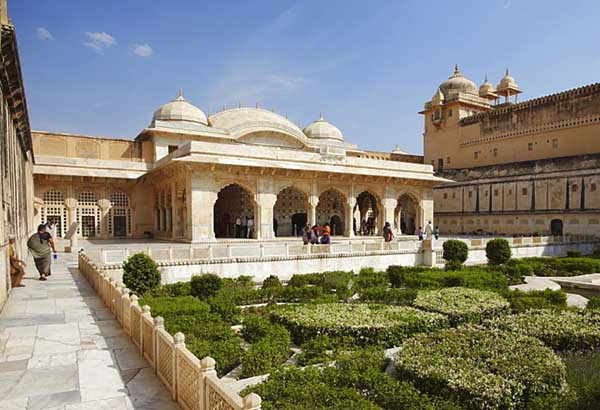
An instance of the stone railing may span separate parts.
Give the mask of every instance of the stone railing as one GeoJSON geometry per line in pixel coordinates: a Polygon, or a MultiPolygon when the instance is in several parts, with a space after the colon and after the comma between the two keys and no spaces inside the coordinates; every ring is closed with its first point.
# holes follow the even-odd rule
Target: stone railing
{"type": "Polygon", "coordinates": [[[206,357],[200,360],[186,348],[184,335],[178,332],[173,336],[166,331],[162,317],[152,317],[149,306],[139,307],[138,298],[122,285],[115,282],[104,274],[82,251],[79,255],[79,270],[110,309],[140,353],[148,362],[170,393],[172,398],[185,410],[261,410],[261,397],[252,393],[243,398],[217,377],[214,358],[206,357]]]}
{"type": "Polygon", "coordinates": [[[287,258],[336,256],[352,254],[411,253],[422,251],[421,241],[411,240],[404,240],[389,242],[384,242],[382,238],[371,239],[334,241],[331,245],[304,245],[300,242],[221,242],[184,246],[163,246],[155,245],[144,247],[136,246],[113,249],[92,249],[86,250],[86,255],[95,262],[102,266],[118,264],[119,265],[131,255],[142,252],[150,256],[158,263],[165,263],[200,260],[213,261],[223,261],[241,259],[287,258]]]}

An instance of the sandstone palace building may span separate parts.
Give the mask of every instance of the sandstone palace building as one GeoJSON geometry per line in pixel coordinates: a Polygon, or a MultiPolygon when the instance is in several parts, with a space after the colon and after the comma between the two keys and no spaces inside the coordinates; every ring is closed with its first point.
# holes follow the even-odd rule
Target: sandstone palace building
{"type": "Polygon", "coordinates": [[[445,180],[434,176],[431,165],[423,163],[422,157],[395,152],[385,153],[364,151],[345,141],[341,131],[321,117],[303,129],[283,116],[261,108],[233,108],[208,116],[181,95],[157,109],[149,124],[131,141],[47,132],[33,132],[33,145],[36,158],[34,173],[36,223],[54,220],[57,224],[57,234],[62,237],[75,222],[78,227],[76,234],[84,238],[139,238],[148,237],[195,243],[219,239],[240,237],[236,223],[240,219],[246,226],[244,238],[270,240],[276,237],[294,237],[307,225],[330,223],[334,235],[351,237],[361,233],[361,227],[369,220],[375,234],[380,234],[384,222],[390,222],[398,233],[412,234],[433,217],[432,186],[445,180]]]}
{"type": "Polygon", "coordinates": [[[435,167],[437,175],[455,181],[438,186],[434,191],[435,215],[442,232],[471,234],[475,233],[539,235],[596,234],[600,228],[600,93],[600,83],[593,84],[518,103],[518,95],[523,91],[507,71],[496,87],[486,80],[479,88],[462,74],[457,66],[449,79],[443,82],[421,113],[424,117],[424,162],[435,167]]]}

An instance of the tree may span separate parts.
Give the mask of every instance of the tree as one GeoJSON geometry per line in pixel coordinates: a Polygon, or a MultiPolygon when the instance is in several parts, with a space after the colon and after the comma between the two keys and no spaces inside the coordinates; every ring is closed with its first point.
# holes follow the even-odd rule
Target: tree
{"type": "Polygon", "coordinates": [[[507,263],[510,259],[512,255],[511,251],[510,246],[507,240],[499,238],[500,239],[494,239],[488,242],[486,246],[486,254],[488,261],[488,265],[501,265],[507,263]]]}
{"type": "Polygon", "coordinates": [[[464,242],[457,240],[448,240],[443,243],[443,257],[446,261],[446,270],[459,270],[462,268],[462,264],[467,260],[468,256],[468,246],[464,242]]]}

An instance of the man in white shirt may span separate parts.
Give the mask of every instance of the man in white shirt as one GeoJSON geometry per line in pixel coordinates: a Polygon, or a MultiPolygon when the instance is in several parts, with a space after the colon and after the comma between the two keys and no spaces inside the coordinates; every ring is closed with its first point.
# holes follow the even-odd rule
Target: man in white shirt
{"type": "Polygon", "coordinates": [[[425,237],[427,240],[431,240],[432,239],[433,229],[431,221],[429,221],[426,226],[425,229],[425,237]]]}
{"type": "Polygon", "coordinates": [[[235,236],[236,238],[240,238],[241,237],[242,227],[242,220],[240,216],[239,215],[236,219],[235,224],[235,236]]]}

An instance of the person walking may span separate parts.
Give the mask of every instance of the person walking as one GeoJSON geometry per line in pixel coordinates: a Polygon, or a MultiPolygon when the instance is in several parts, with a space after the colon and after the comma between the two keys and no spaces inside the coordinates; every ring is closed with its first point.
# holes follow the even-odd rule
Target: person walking
{"type": "Polygon", "coordinates": [[[417,231],[418,238],[421,242],[423,239],[423,231],[421,226],[420,225],[417,231]]]}
{"type": "Polygon", "coordinates": [[[14,248],[15,240],[16,240],[14,235],[9,235],[9,239],[8,252],[10,263],[11,285],[12,288],[20,287],[24,287],[26,286],[20,283],[25,273],[24,267],[27,266],[25,262],[19,259],[14,248]]]}
{"type": "Polygon", "coordinates": [[[433,234],[436,240],[438,240],[440,235],[440,231],[439,226],[436,226],[433,232],[433,234]]]}
{"type": "Polygon", "coordinates": [[[383,234],[385,243],[386,242],[390,242],[392,241],[394,237],[393,232],[391,226],[389,222],[386,222],[383,228],[383,234]]]}
{"type": "Polygon", "coordinates": [[[54,242],[51,236],[46,230],[46,226],[42,224],[38,226],[37,232],[28,239],[27,246],[33,257],[35,265],[40,275],[39,280],[45,281],[51,274],[52,251],[54,254],[54,258],[56,258],[56,251],[54,242]]]}
{"type": "Polygon", "coordinates": [[[425,238],[428,240],[432,240],[433,228],[431,221],[428,221],[428,222],[425,228],[425,238]]]}
{"type": "Polygon", "coordinates": [[[55,237],[55,224],[53,219],[49,219],[46,223],[45,225],[46,229],[46,233],[48,233],[51,237],[53,240],[55,237]]]}

